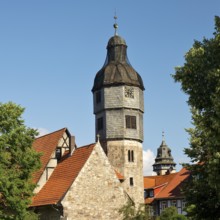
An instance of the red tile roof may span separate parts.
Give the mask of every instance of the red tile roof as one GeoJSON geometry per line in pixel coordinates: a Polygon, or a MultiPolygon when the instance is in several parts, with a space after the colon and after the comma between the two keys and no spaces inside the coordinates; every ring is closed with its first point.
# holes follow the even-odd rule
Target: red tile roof
{"type": "Polygon", "coordinates": [[[145,199],[145,203],[148,204],[152,203],[155,199],[162,199],[167,198],[165,199],[173,198],[182,197],[181,193],[181,189],[183,185],[183,183],[190,175],[190,171],[189,171],[184,168],[182,168],[179,172],[167,175],[155,176],[150,176],[144,177],[144,188],[147,189],[154,189],[154,197],[145,199]]]}
{"type": "Polygon", "coordinates": [[[173,173],[168,175],[152,176],[148,176],[144,177],[144,188],[154,188],[154,187],[162,185],[169,182],[175,177],[177,173],[173,173]]]}
{"type": "Polygon", "coordinates": [[[119,180],[124,180],[124,176],[116,170],[115,171],[116,175],[119,180]]]}
{"type": "Polygon", "coordinates": [[[68,190],[78,175],[80,171],[91,154],[92,151],[95,145],[96,144],[91,144],[86,146],[82,147],[76,149],[73,154],[60,162],[57,166],[49,179],[40,191],[40,192],[36,194],[33,198],[32,205],[30,206],[39,206],[53,204],[57,204],[60,200],[65,194],[68,190]]]}
{"type": "Polygon", "coordinates": [[[170,182],[164,188],[157,196],[157,199],[166,198],[170,198],[179,197],[183,196],[181,195],[181,191],[183,184],[183,183],[190,175],[190,171],[184,168],[182,168],[170,182]]]}
{"type": "Polygon", "coordinates": [[[33,147],[37,152],[41,152],[42,153],[41,160],[41,165],[42,163],[41,169],[34,174],[33,179],[34,183],[37,183],[46,167],[46,166],[49,161],[52,154],[56,148],[58,144],[58,142],[63,135],[66,130],[67,132],[67,128],[62,128],[64,129],[61,129],[52,133],[45,135],[35,139],[34,144],[33,142],[33,147]]]}

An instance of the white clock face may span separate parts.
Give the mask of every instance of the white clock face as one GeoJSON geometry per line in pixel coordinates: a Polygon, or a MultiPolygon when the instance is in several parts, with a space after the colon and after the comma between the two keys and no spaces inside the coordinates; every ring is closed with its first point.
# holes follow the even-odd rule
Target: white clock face
{"type": "Polygon", "coordinates": [[[134,88],[132,87],[125,87],[125,97],[130,98],[134,98],[134,88]]]}

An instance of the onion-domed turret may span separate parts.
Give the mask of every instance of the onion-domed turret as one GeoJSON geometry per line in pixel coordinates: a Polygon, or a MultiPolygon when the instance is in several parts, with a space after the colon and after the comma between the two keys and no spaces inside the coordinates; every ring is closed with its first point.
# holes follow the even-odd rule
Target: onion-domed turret
{"type": "Polygon", "coordinates": [[[144,90],[144,87],[143,82],[141,77],[134,69],[129,62],[127,56],[127,46],[125,40],[121,37],[117,35],[115,35],[109,39],[107,47],[107,55],[105,63],[103,67],[98,72],[94,80],[94,84],[92,90],[93,92],[100,89],[100,88],[105,87],[119,85],[123,85],[134,86],[138,87],[144,90]]]}

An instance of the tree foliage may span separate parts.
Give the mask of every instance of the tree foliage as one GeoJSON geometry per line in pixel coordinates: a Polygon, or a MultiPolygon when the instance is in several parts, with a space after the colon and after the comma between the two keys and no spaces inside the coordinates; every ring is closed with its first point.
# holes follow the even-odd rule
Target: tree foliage
{"type": "Polygon", "coordinates": [[[160,217],[157,218],[157,220],[187,220],[187,217],[183,216],[185,215],[178,214],[176,207],[172,206],[170,207],[169,207],[163,210],[163,211],[160,216],[160,217]]]}
{"type": "Polygon", "coordinates": [[[32,181],[32,173],[40,167],[40,155],[32,149],[32,144],[34,139],[37,134],[36,130],[28,128],[24,125],[24,121],[21,117],[24,111],[24,108],[11,102],[4,104],[0,103],[0,219],[9,219],[22,220],[26,218],[31,215],[27,210],[31,200],[35,186],[32,181]]]}
{"type": "Polygon", "coordinates": [[[220,17],[215,16],[215,31],[211,39],[204,38],[202,41],[195,41],[192,48],[185,54],[185,64],[181,67],[177,67],[175,75],[173,76],[176,82],[180,82],[184,92],[189,95],[188,103],[191,107],[193,128],[188,129],[188,133],[190,134],[190,147],[185,149],[185,153],[190,157],[192,162],[196,164],[186,166],[192,171],[192,180],[185,190],[187,203],[187,210],[192,219],[207,219],[220,219],[220,136],[220,17]]]}
{"type": "Polygon", "coordinates": [[[121,213],[123,217],[123,220],[150,220],[151,218],[149,213],[150,213],[149,207],[147,207],[143,204],[144,205],[138,205],[140,206],[136,207],[133,201],[129,200],[128,201],[119,211],[120,215],[121,213]]]}

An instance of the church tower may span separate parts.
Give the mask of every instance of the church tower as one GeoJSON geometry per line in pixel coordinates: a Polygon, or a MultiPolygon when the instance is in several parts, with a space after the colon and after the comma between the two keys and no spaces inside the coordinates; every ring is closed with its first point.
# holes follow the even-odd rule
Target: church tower
{"type": "Polygon", "coordinates": [[[117,34],[117,23],[114,24],[115,31],[115,35],[109,39],[107,46],[107,56],[104,65],[95,76],[93,88],[92,87],[96,130],[96,137],[99,136],[100,142],[109,159],[110,162],[115,169],[124,176],[123,187],[136,204],[144,203],[143,188],[143,151],[142,147],[143,137],[143,125],[144,99],[143,95],[144,87],[141,76],[137,73],[128,61],[127,52],[127,46],[125,40],[117,34]]]}
{"type": "Polygon", "coordinates": [[[167,145],[165,142],[164,138],[164,134],[163,133],[163,138],[162,142],[160,146],[157,150],[157,157],[155,158],[155,162],[153,165],[153,171],[157,173],[157,175],[163,175],[173,173],[177,172],[176,171],[176,163],[175,163],[171,154],[171,150],[167,145]]]}

